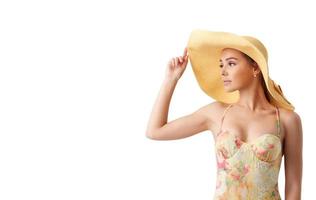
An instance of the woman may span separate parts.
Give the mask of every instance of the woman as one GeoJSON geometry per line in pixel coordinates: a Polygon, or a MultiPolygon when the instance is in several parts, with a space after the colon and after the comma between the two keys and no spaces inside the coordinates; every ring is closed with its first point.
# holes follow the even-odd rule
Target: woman
{"type": "Polygon", "coordinates": [[[282,158],[284,154],[285,178],[285,200],[301,200],[302,162],[302,147],[303,143],[301,118],[294,110],[294,106],[285,98],[280,86],[269,78],[267,64],[268,58],[266,48],[258,39],[248,36],[239,36],[231,33],[197,30],[192,32],[189,43],[182,56],[172,58],[167,65],[166,74],[158,97],[155,103],[148,123],[146,137],[155,140],[174,140],[188,137],[209,129],[213,134],[216,147],[217,171],[216,189],[213,199],[230,200],[242,200],[246,199],[267,200],[281,199],[278,187],[278,176],[282,158]],[[200,108],[190,114],[168,122],[168,111],[171,98],[176,85],[187,65],[189,57],[195,74],[200,87],[210,96],[217,100],[200,108]]]}

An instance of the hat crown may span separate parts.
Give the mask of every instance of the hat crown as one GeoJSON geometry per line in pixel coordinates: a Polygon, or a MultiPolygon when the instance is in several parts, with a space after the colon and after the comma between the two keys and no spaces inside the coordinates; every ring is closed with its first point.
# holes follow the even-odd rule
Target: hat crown
{"type": "Polygon", "coordinates": [[[241,36],[255,46],[261,53],[265,58],[267,62],[268,60],[268,53],[266,48],[262,42],[256,38],[251,36],[241,36]]]}

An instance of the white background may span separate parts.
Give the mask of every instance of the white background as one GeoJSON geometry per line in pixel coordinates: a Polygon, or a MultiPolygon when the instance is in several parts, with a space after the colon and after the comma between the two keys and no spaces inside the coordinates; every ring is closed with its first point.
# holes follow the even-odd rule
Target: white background
{"type": "MultiPolygon", "coordinates": [[[[315,13],[311,1],[276,1],[272,3],[265,1],[143,1],[72,1],[68,0],[40,1],[11,1],[0,2],[0,199],[6,200],[15,199],[98,199],[121,200],[131,199],[170,200],[211,200],[215,190],[215,178],[216,172],[214,142],[210,132],[204,132],[185,139],[170,141],[154,141],[145,137],[145,131],[151,110],[162,82],[167,62],[173,57],[182,55],[191,30],[198,28],[255,36],[263,42],[269,51],[270,77],[277,82],[302,119],[304,140],[304,152],[302,199],[312,199],[314,194],[315,163],[313,157],[315,138],[312,118],[315,111],[315,63],[314,58],[316,41],[314,25],[315,13]]],[[[172,120],[192,112],[202,106],[214,101],[201,91],[194,77],[189,62],[186,70],[179,81],[171,101],[168,120],[172,120]]],[[[279,179],[279,188],[284,198],[284,167],[282,163],[279,179]]]]}

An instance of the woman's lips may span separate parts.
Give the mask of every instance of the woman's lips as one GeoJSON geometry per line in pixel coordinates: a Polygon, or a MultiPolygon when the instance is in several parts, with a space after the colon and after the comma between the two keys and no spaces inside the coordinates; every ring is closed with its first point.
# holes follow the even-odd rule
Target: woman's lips
{"type": "Polygon", "coordinates": [[[224,81],[224,85],[230,84],[232,82],[230,81],[224,81]]]}

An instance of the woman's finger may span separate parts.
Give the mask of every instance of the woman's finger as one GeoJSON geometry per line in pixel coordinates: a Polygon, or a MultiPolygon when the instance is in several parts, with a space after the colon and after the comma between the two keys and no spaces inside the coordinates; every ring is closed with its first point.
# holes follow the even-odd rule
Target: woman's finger
{"type": "Polygon", "coordinates": [[[175,59],[175,66],[177,66],[179,61],[177,57],[175,59]]]}
{"type": "Polygon", "coordinates": [[[173,58],[171,59],[172,63],[172,68],[174,65],[174,59],[173,58]]]}
{"type": "Polygon", "coordinates": [[[184,62],[186,65],[188,62],[188,55],[187,55],[184,62]]]}
{"type": "Polygon", "coordinates": [[[187,48],[186,46],[184,50],[183,56],[184,58],[187,54],[187,48]]]}

